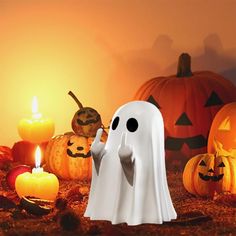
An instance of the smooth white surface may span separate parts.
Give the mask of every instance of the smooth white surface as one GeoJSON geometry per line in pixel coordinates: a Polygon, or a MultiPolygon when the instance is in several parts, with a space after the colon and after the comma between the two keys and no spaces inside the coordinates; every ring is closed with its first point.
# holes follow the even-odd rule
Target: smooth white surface
{"type": "Polygon", "coordinates": [[[162,116],[158,109],[153,105],[147,102],[141,101],[134,101],[124,105],[117,110],[114,115],[112,121],[119,115],[120,120],[118,125],[115,130],[110,129],[108,137],[103,154],[98,175],[93,165],[93,170],[91,187],[88,204],[85,214],[92,220],[106,220],[110,221],[114,224],[125,222],[129,225],[136,225],[146,223],[155,223],[160,224],[164,221],[169,221],[177,217],[175,210],[172,203],[168,188],[166,176],[164,149],[164,128],[162,116]],[[126,133],[126,144],[132,148],[132,160],[135,159],[134,178],[133,187],[129,184],[124,174],[118,153],[121,142],[122,133],[126,133]],[[138,121],[139,127],[134,133],[127,130],[126,123],[129,118],[134,118],[138,121]]]}

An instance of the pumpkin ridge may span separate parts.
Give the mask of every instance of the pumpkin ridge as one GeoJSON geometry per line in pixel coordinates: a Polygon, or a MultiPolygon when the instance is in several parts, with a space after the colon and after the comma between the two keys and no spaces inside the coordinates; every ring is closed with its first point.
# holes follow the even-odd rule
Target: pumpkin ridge
{"type": "Polygon", "coordinates": [[[56,137],[53,141],[53,144],[50,157],[50,166],[52,167],[53,173],[58,173],[59,177],[61,177],[60,172],[60,165],[61,161],[60,157],[59,153],[60,155],[60,149],[57,147],[60,147],[61,140],[62,136],[60,136],[56,137]]]}
{"type": "Polygon", "coordinates": [[[190,181],[193,181],[193,183],[191,183],[193,191],[194,194],[198,194],[197,186],[196,185],[194,181],[195,175],[199,176],[198,175],[197,166],[199,165],[201,158],[201,156],[197,156],[193,166],[193,170],[195,171],[192,171],[192,177],[190,181]]]}
{"type": "Polygon", "coordinates": [[[235,169],[236,163],[236,158],[233,157],[229,157],[231,161],[229,161],[231,172],[231,180],[230,191],[232,194],[236,194],[236,167],[235,169]]]}
{"type": "Polygon", "coordinates": [[[52,161],[51,158],[51,154],[53,150],[53,146],[54,144],[53,140],[59,137],[57,136],[55,137],[49,141],[49,143],[47,147],[48,151],[48,152],[44,154],[47,154],[46,158],[47,162],[47,167],[49,167],[52,173],[53,171],[53,174],[55,170],[52,163],[50,162],[52,161]]]}
{"type": "Polygon", "coordinates": [[[68,142],[72,136],[73,135],[70,135],[65,138],[62,138],[62,145],[64,148],[62,149],[61,160],[61,164],[60,168],[61,174],[61,178],[66,179],[71,179],[71,177],[69,169],[69,163],[67,159],[68,159],[67,154],[67,148],[68,148],[67,144],[68,142]]]}

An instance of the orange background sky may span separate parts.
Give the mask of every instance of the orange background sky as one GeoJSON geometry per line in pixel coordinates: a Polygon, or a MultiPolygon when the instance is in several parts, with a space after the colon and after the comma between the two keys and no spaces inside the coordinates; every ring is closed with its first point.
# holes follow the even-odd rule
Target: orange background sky
{"type": "Polygon", "coordinates": [[[107,125],[117,107],[131,99],[135,92],[143,82],[154,76],[175,74],[176,60],[180,52],[188,52],[192,54],[193,70],[212,70],[222,74],[236,84],[236,1],[198,0],[113,0],[73,0],[59,1],[47,0],[0,0],[0,57],[1,101],[0,145],[7,145],[12,146],[14,142],[20,140],[16,127],[21,118],[29,116],[31,107],[32,96],[37,95],[39,102],[39,109],[44,115],[52,118],[56,124],[56,135],[71,130],[70,123],[77,106],[67,94],[69,90],[73,91],[85,106],[90,106],[98,110],[102,116],[105,125],[107,125]]]}

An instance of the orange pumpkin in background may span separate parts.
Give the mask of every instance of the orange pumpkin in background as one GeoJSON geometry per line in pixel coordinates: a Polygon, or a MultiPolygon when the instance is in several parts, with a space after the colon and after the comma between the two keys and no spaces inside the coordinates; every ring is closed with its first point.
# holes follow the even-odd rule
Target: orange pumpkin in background
{"type": "Polygon", "coordinates": [[[236,87],[230,81],[215,73],[208,71],[191,72],[191,58],[188,54],[184,53],[180,55],[178,65],[177,74],[166,77],[156,77],[144,83],[137,92],[133,100],[143,100],[148,101],[157,106],[160,110],[163,116],[165,128],[165,144],[167,167],[171,168],[175,167],[181,169],[190,157],[194,156],[200,153],[205,153],[207,150],[207,141],[208,135],[212,121],[215,115],[224,104],[234,101],[236,101],[236,87]]]}
{"type": "Polygon", "coordinates": [[[235,102],[224,105],[220,110],[219,110],[214,119],[211,126],[208,141],[208,153],[213,153],[215,152],[214,141],[215,140],[221,143],[222,144],[224,149],[228,151],[232,151],[235,150],[236,152],[236,102],[235,102]]]}
{"type": "Polygon", "coordinates": [[[192,194],[200,196],[214,197],[214,194],[217,193],[227,192],[232,194],[236,194],[236,158],[231,156],[231,154],[223,150],[222,146],[219,142],[218,146],[215,145],[216,154],[210,154],[206,153],[204,154],[200,154],[194,157],[188,161],[184,169],[183,176],[183,183],[186,190],[192,194]]]}
{"type": "MultiPolygon", "coordinates": [[[[94,137],[89,137],[79,136],[73,133],[67,133],[67,134],[55,136],[54,138],[49,141],[45,154],[46,169],[51,172],[55,174],[59,177],[63,179],[72,179],[87,180],[91,179],[92,171],[92,160],[91,156],[90,147],[93,141],[94,137]]],[[[101,141],[105,142],[107,138],[106,132],[103,133],[101,141]]]]}

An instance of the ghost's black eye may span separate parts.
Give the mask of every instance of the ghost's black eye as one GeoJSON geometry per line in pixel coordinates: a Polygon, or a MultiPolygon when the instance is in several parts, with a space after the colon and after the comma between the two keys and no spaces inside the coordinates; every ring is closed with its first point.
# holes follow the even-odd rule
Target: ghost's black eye
{"type": "Polygon", "coordinates": [[[138,128],[138,123],[136,119],[135,118],[132,118],[128,119],[128,120],[126,124],[127,129],[131,132],[135,132],[138,128]]]}
{"type": "Polygon", "coordinates": [[[112,126],[112,130],[115,130],[117,127],[119,123],[119,117],[116,117],[113,121],[112,126]]]}

